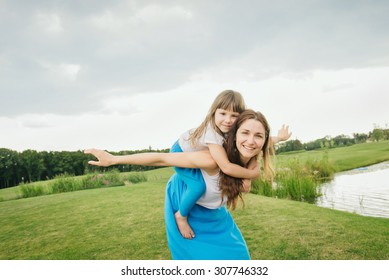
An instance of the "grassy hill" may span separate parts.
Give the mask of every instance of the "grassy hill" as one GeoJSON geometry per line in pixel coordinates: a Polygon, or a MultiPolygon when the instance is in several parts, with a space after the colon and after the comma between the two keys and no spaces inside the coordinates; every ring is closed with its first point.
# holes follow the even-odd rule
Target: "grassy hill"
{"type": "Polygon", "coordinates": [[[304,161],[322,158],[325,154],[328,155],[329,162],[332,164],[337,172],[354,169],[358,167],[367,166],[389,160],[389,141],[382,141],[380,142],[375,142],[359,144],[343,147],[339,147],[331,149],[324,149],[318,150],[283,153],[277,156],[276,162],[278,166],[282,166],[287,161],[294,158],[304,161]]]}
{"type": "MultiPolygon", "coordinates": [[[[173,172],[170,167],[147,172],[148,182],[120,187],[94,189],[21,199],[12,199],[18,188],[0,190],[0,196],[4,198],[0,203],[0,259],[39,259],[86,260],[93,259],[104,260],[139,259],[170,259],[170,253],[167,246],[163,215],[164,194],[166,181],[173,172]]],[[[233,215],[246,240],[252,259],[364,259],[389,259],[389,219],[368,217],[319,207],[311,204],[271,198],[249,194],[245,196],[246,206],[235,211],[233,215]]],[[[367,157],[373,162],[376,155],[381,161],[389,159],[389,142],[373,147],[369,145],[362,149],[360,145],[329,150],[330,161],[338,156],[339,167],[359,163],[352,156],[364,162],[367,157]],[[339,161],[348,163],[341,165],[339,161]]],[[[320,152],[309,153],[305,152],[279,156],[281,161],[294,156],[309,157],[315,153],[320,156],[320,152]]]]}

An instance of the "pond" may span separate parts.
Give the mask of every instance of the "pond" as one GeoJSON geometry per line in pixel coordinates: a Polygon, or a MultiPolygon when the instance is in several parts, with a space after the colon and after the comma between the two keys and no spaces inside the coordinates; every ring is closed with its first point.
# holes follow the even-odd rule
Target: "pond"
{"type": "Polygon", "coordinates": [[[382,217],[389,218],[389,162],[384,162],[382,163],[335,174],[335,179],[320,186],[322,196],[318,198],[316,205],[323,207],[351,212],[366,216],[382,217]]]}

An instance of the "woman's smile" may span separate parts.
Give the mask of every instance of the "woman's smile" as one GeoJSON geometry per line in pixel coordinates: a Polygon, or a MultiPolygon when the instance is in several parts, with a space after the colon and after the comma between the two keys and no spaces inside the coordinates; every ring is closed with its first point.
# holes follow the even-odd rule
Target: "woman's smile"
{"type": "Polygon", "coordinates": [[[266,137],[265,129],[262,123],[256,120],[250,119],[243,123],[240,127],[237,132],[236,139],[236,146],[241,155],[242,162],[247,162],[254,156],[259,154],[264,144],[266,137]]]}

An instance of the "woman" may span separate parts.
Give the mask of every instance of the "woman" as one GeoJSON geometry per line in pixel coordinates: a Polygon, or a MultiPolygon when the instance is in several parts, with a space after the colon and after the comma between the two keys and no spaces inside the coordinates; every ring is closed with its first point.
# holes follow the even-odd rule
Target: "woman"
{"type": "MultiPolygon", "coordinates": [[[[173,259],[250,259],[249,253],[243,237],[227,208],[234,209],[243,192],[250,190],[243,181],[223,174],[208,151],[181,153],[146,153],[121,156],[114,156],[104,151],[91,149],[84,152],[94,155],[99,161],[90,161],[89,164],[100,166],[108,166],[118,164],[127,164],[157,166],[177,166],[187,168],[200,168],[206,184],[206,191],[189,213],[188,221],[196,233],[196,237],[192,239],[186,239],[182,237],[175,222],[174,215],[178,208],[182,194],[185,192],[186,186],[180,178],[174,174],[170,179],[167,185],[165,203],[165,220],[168,243],[173,259]]],[[[266,177],[271,180],[273,175],[270,163],[270,145],[269,141],[270,129],[265,117],[261,113],[247,110],[239,115],[228,135],[224,146],[230,161],[250,169],[256,168],[258,164],[257,159],[260,154],[263,160],[263,169],[266,177]]]]}

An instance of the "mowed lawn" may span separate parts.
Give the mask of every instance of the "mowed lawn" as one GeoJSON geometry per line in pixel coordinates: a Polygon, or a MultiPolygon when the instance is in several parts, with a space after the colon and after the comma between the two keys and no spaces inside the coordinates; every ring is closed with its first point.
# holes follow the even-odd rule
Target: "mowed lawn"
{"type": "MultiPolygon", "coordinates": [[[[166,183],[173,171],[170,167],[145,172],[149,178],[147,182],[119,187],[95,189],[20,199],[20,187],[0,190],[0,259],[5,260],[21,259],[66,260],[155,260],[171,258],[166,241],[163,208],[166,183]]],[[[349,260],[353,259],[366,260],[372,259],[389,260],[389,219],[369,217],[318,207],[311,204],[248,194],[245,198],[246,204],[245,208],[239,207],[233,215],[246,240],[252,259],[274,259],[279,260],[306,259],[349,260]]],[[[291,159],[303,161],[310,159],[321,159],[326,153],[338,172],[345,170],[389,160],[389,141],[369,143],[327,150],[282,154],[277,156],[278,166],[291,159]]],[[[44,186],[46,182],[36,182],[44,186]]]]}
{"type": "MultiPolygon", "coordinates": [[[[127,259],[148,260],[171,259],[165,233],[163,213],[164,194],[167,176],[172,173],[170,169],[154,170],[148,182],[128,186],[88,190],[0,202],[0,259],[4,259],[118,260],[127,259]]],[[[389,219],[366,217],[319,207],[306,203],[270,198],[250,194],[245,196],[246,204],[245,208],[240,207],[233,215],[246,240],[252,259],[275,259],[279,260],[302,259],[389,259],[389,219]]]]}

